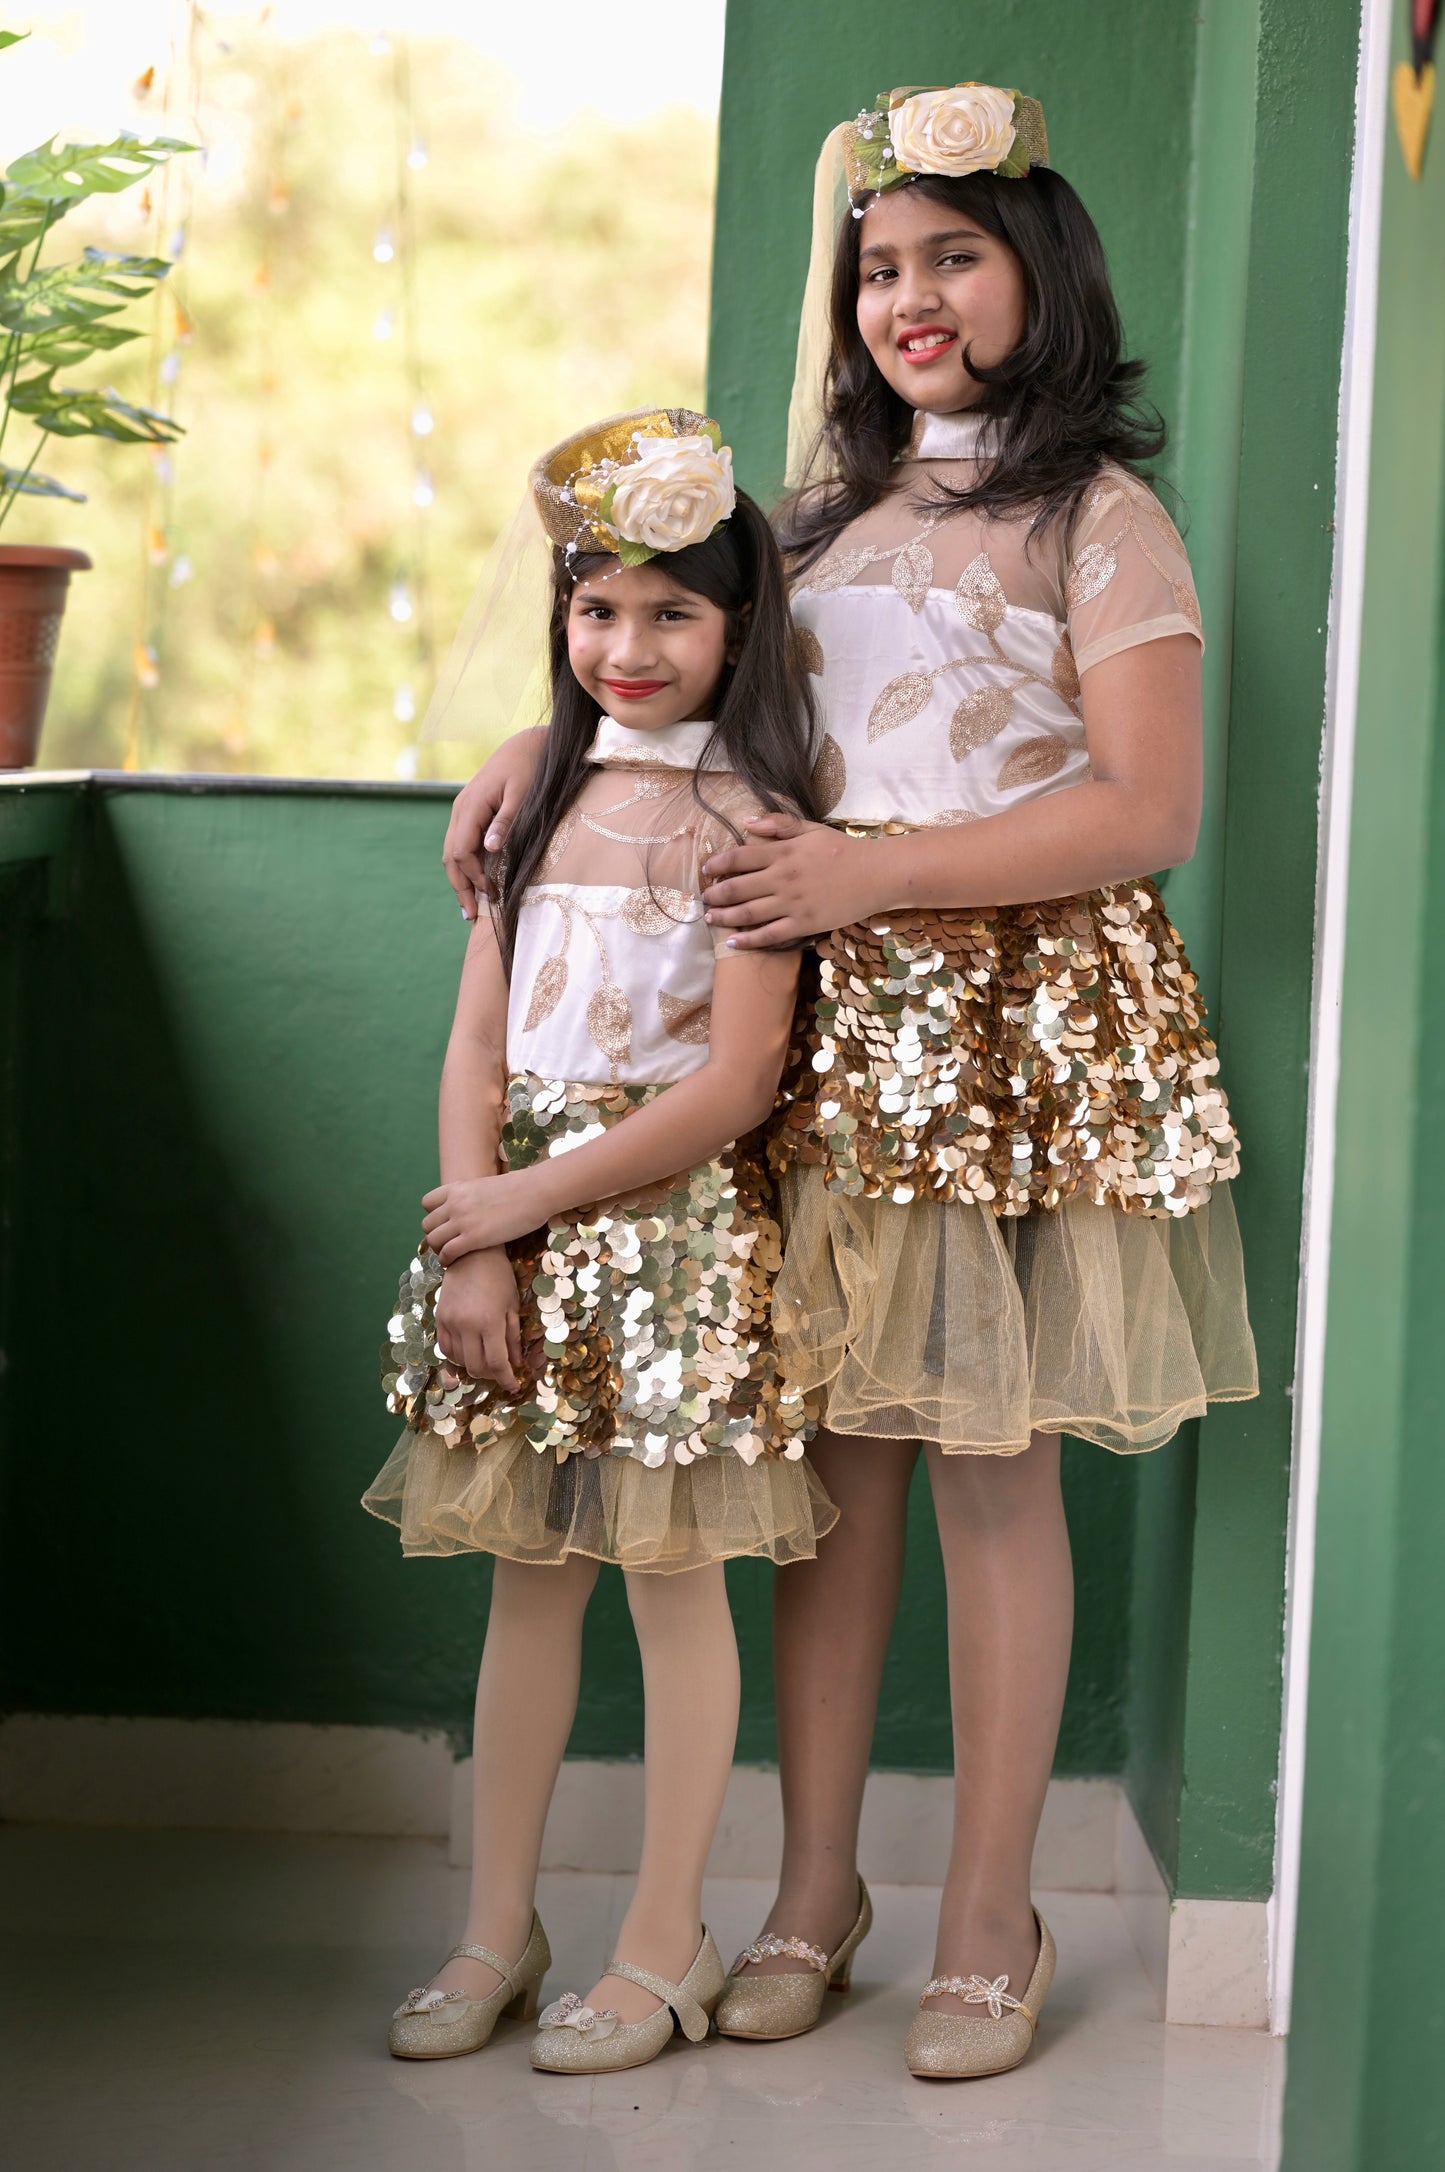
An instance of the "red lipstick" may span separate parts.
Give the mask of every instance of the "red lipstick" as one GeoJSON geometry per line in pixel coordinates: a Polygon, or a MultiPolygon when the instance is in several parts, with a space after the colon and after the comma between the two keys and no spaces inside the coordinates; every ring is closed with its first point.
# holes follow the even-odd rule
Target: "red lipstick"
{"type": "Polygon", "coordinates": [[[668,682],[652,680],[629,680],[604,678],[602,682],[612,694],[623,700],[634,700],[645,699],[663,690],[668,682]]]}
{"type": "Polygon", "coordinates": [[[921,323],[902,328],[896,336],[897,349],[903,361],[916,366],[926,364],[949,352],[958,344],[958,333],[951,328],[937,323],[921,323]],[[911,351],[904,343],[937,334],[933,344],[911,351]]]}

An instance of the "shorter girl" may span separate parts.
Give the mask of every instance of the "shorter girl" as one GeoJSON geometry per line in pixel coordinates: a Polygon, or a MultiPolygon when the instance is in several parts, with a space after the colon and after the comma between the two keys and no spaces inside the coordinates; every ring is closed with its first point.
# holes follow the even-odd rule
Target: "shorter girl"
{"type": "Polygon", "coordinates": [[[738,1711],[738,1659],[721,1564],[731,1555],[806,1558],[837,1516],[802,1451],[811,1426],[801,1397],[780,1378],[771,1331],[771,1286],[781,1252],[756,1132],[771,1110],[794,1015],[797,955],[715,952],[698,897],[700,864],[760,809],[810,811],[809,703],[775,544],[759,508],[733,489],[730,456],[707,417],[674,410],[627,415],[571,438],[535,466],[530,487],[552,548],[551,721],[540,766],[511,834],[499,908],[475,923],[439,1095],[441,1186],[426,1196],[426,1240],[401,1285],[387,1388],[408,1427],[364,1503],[399,1526],[408,1554],[482,1549],[498,1556],[475,1710],[474,1868],[465,1940],[393,2016],[389,2048],[400,2057],[444,2057],[482,2048],[501,2013],[530,2015],[551,1954],[532,1904],[546,1813],[577,1705],[583,1613],[602,1559],[624,1568],[646,1689],[645,1806],[640,1875],[612,1963],[584,2001],[570,1992],[542,2014],[532,2064],[554,2071],[596,2071],[645,2063],[681,2028],[703,2039],[725,1975],[700,1915],[701,1878],[731,1764],[738,1711]]]}

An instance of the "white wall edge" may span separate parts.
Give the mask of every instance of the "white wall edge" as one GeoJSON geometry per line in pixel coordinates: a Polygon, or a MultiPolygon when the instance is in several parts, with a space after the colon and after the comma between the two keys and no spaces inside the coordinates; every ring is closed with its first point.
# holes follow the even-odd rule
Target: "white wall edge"
{"type": "Polygon", "coordinates": [[[1287,1551],[1282,1720],[1273,1901],[1269,1905],[1270,2027],[1281,2035],[1289,2028],[1298,1902],[1316,1527],[1321,1442],[1353,777],[1357,724],[1365,568],[1382,192],[1390,107],[1388,87],[1392,0],[1363,0],[1355,111],[1355,155],[1351,186],[1345,316],[1338,431],[1335,548],[1327,649],[1326,702],[1321,764],[1311,1058],[1295,1373],[1294,1432],[1287,1551]]]}

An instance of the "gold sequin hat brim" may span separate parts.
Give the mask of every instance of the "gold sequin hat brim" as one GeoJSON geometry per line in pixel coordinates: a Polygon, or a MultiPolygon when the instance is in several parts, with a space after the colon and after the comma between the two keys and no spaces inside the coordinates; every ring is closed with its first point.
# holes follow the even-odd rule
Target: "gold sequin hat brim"
{"type": "Polygon", "coordinates": [[[543,527],[552,542],[565,548],[618,554],[617,534],[597,516],[613,470],[630,462],[634,436],[677,437],[704,434],[720,439],[718,425],[707,415],[686,408],[636,410],[615,416],[574,433],[537,459],[529,475],[529,487],[543,527]]]}
{"type": "Polygon", "coordinates": [[[1013,89],[968,81],[953,85],[905,86],[881,95],[843,130],[843,152],[847,186],[852,202],[931,174],[937,177],[953,177],[964,171],[992,172],[1002,178],[1024,178],[1032,166],[1050,164],[1044,111],[1040,102],[1013,89]],[[944,94],[951,90],[992,92],[1013,99],[1013,139],[1004,156],[996,161],[962,168],[956,165],[902,166],[894,153],[889,123],[891,114],[914,97],[944,94]]]}

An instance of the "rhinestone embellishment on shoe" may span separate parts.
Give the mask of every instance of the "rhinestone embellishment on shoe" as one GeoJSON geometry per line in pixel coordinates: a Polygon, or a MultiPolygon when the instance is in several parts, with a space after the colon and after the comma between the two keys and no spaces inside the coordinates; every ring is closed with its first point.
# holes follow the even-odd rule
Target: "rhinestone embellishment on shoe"
{"type": "Polygon", "coordinates": [[[779,1937],[775,1934],[764,1934],[744,1949],[737,1964],[756,1963],[769,1957],[786,1956],[802,1959],[819,1972],[826,1974],[830,1960],[820,1947],[808,1943],[797,1937],[779,1937]]]}
{"type": "Polygon", "coordinates": [[[419,1986],[410,1991],[404,2004],[398,2011],[400,2015],[411,2015],[432,2013],[448,2003],[460,2003],[465,2001],[465,1994],[456,1990],[435,1990],[427,1986],[419,1986]]]}
{"type": "Polygon", "coordinates": [[[975,1973],[966,1978],[955,1976],[934,1978],[926,1986],[919,2004],[936,1995],[953,1994],[968,2003],[986,2004],[991,2018],[1001,2020],[1005,2008],[1022,2012],[1031,2021],[1035,2018],[1026,2004],[1008,1993],[1009,1976],[1005,1973],[990,1982],[975,1973]]]}
{"type": "Polygon", "coordinates": [[[611,2034],[619,2020],[617,2010],[608,2008],[595,2010],[583,2003],[578,1994],[568,1991],[543,2011],[538,2020],[538,2030],[570,2028],[582,2035],[602,2040],[611,2034]]]}

